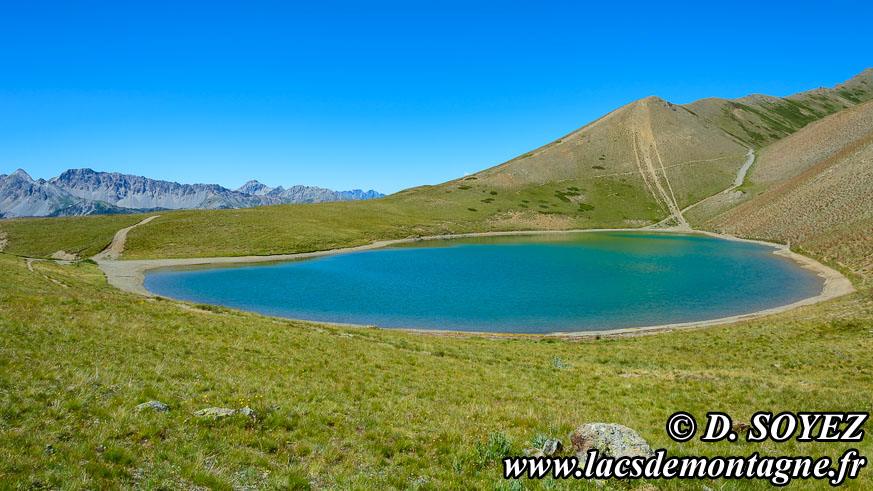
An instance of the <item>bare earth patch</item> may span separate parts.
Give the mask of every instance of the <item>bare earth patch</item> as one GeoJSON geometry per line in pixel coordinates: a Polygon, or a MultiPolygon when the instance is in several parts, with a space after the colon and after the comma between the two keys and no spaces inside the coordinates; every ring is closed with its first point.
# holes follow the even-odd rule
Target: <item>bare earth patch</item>
{"type": "Polygon", "coordinates": [[[78,259],[78,255],[71,253],[66,252],[62,250],[60,250],[53,253],[50,257],[55,260],[74,261],[78,259]]]}
{"type": "Polygon", "coordinates": [[[496,228],[501,228],[521,230],[526,229],[540,229],[553,230],[568,229],[572,227],[575,223],[573,219],[564,215],[546,214],[528,211],[508,211],[496,215],[488,221],[489,226],[496,228]]]}

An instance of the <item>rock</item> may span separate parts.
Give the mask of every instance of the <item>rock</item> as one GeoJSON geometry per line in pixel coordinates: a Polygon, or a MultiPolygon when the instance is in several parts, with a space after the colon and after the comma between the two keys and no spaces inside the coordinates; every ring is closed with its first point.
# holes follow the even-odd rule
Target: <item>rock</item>
{"type": "Polygon", "coordinates": [[[527,448],[523,451],[526,456],[531,457],[542,457],[546,455],[542,452],[542,450],[535,448],[527,448]]]}
{"type": "Polygon", "coordinates": [[[582,425],[575,430],[571,437],[573,451],[579,460],[579,466],[584,467],[587,461],[587,453],[591,448],[598,451],[599,456],[607,456],[615,458],[640,456],[645,457],[652,457],[655,453],[648,444],[636,431],[623,425],[612,423],[591,423],[582,425]]]}
{"type": "Polygon", "coordinates": [[[255,411],[248,407],[245,407],[238,410],[239,413],[252,418],[256,418],[256,415],[255,411]]]}
{"type": "Polygon", "coordinates": [[[741,421],[733,421],[732,424],[732,430],[740,434],[748,431],[751,427],[750,423],[741,421]]]}
{"type": "Polygon", "coordinates": [[[563,449],[563,445],[560,439],[547,439],[543,446],[542,453],[546,456],[552,456],[558,453],[563,449]]]}
{"type": "Polygon", "coordinates": [[[219,419],[230,416],[235,415],[237,410],[230,408],[211,407],[213,408],[205,408],[194,412],[194,415],[200,417],[212,417],[215,419],[219,419]]]}
{"type": "Polygon", "coordinates": [[[215,419],[219,419],[239,414],[249,417],[253,419],[257,419],[255,411],[250,408],[246,407],[239,409],[227,408],[213,407],[211,408],[205,408],[194,412],[194,415],[200,417],[211,417],[215,419]]]}
{"type": "Polygon", "coordinates": [[[137,405],[135,409],[138,411],[142,411],[146,409],[150,409],[159,412],[165,412],[170,410],[169,406],[159,401],[153,400],[137,405]]]}
{"type": "Polygon", "coordinates": [[[44,452],[48,454],[54,454],[55,452],[55,450],[52,445],[49,444],[44,447],[44,452]]]}

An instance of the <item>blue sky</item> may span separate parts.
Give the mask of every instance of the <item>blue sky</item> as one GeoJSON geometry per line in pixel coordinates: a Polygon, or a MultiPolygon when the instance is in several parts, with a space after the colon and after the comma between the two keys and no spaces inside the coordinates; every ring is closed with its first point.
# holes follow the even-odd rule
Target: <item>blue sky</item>
{"type": "Polygon", "coordinates": [[[708,96],[737,97],[752,93],[782,95],[838,83],[873,65],[873,38],[869,33],[873,3],[866,1],[824,7],[813,3],[727,2],[719,5],[610,2],[381,2],[341,3],[307,2],[113,2],[4,2],[0,8],[0,175],[22,167],[35,177],[49,178],[68,168],[88,167],[184,182],[209,182],[235,188],[251,178],[273,185],[308,184],[340,189],[361,188],[391,192],[421,184],[433,184],[492,166],[555,139],[628,102],[653,94],[679,104],[708,96]]]}

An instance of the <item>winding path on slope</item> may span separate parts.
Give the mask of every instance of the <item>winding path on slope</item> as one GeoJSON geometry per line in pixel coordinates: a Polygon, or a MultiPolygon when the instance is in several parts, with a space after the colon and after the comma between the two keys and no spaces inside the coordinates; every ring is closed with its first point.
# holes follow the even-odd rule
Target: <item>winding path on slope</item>
{"type": "Polygon", "coordinates": [[[161,215],[153,215],[129,227],[123,228],[116,232],[109,246],[108,246],[102,251],[92,257],[93,260],[98,262],[108,260],[114,260],[119,258],[124,249],[128,232],[137,226],[145,224],[160,216],[161,215]]]}
{"type": "Polygon", "coordinates": [[[733,186],[723,191],[722,190],[722,194],[729,192],[737,188],[742,185],[749,170],[755,160],[755,154],[754,149],[750,148],[747,154],[747,160],[744,164],[740,169],[734,182],[733,186]]]}
{"type": "MultiPolygon", "coordinates": [[[[739,170],[733,184],[729,187],[719,192],[702,199],[680,210],[680,215],[708,200],[716,196],[729,193],[742,185],[749,170],[755,161],[756,157],[754,150],[750,148],[747,154],[747,160],[739,170]]],[[[671,215],[659,222],[646,228],[656,228],[660,227],[675,217],[671,215]]]]}

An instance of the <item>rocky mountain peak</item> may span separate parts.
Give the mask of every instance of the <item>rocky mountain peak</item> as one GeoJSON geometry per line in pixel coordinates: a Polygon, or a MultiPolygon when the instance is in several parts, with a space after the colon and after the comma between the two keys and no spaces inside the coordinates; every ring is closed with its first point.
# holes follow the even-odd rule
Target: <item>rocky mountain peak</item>
{"type": "Polygon", "coordinates": [[[256,180],[250,180],[236,190],[238,192],[247,194],[255,196],[262,196],[268,194],[274,189],[256,180]]]}
{"type": "Polygon", "coordinates": [[[9,217],[127,213],[161,209],[226,209],[281,204],[355,200],[383,196],[375,192],[342,192],[310,186],[294,186],[288,189],[281,187],[272,188],[256,180],[249,181],[236,191],[214,184],[183,184],[126,174],[95,171],[89,168],[67,170],[48,181],[42,179],[35,181],[21,168],[7,176],[0,176],[0,217],[9,217]]]}
{"type": "Polygon", "coordinates": [[[24,180],[24,181],[29,182],[35,182],[27,172],[20,168],[15,171],[11,173],[8,177],[13,177],[24,180]]]}

